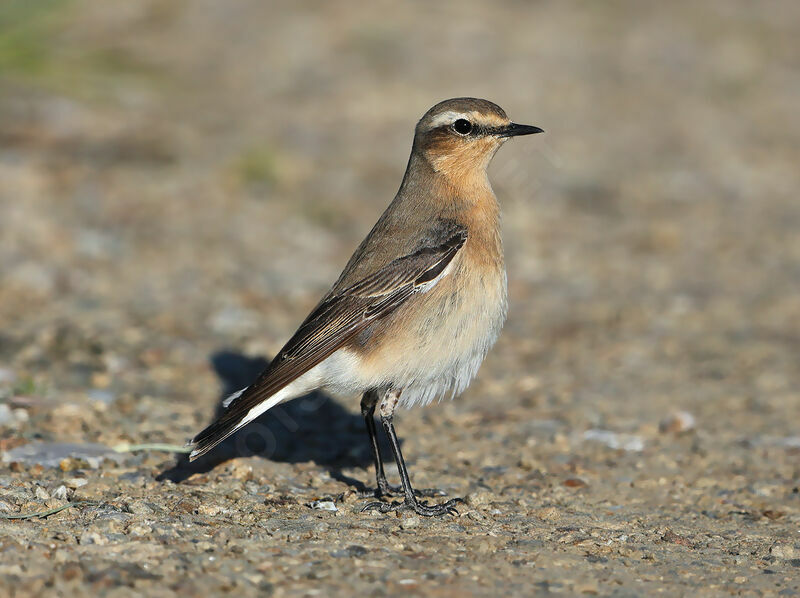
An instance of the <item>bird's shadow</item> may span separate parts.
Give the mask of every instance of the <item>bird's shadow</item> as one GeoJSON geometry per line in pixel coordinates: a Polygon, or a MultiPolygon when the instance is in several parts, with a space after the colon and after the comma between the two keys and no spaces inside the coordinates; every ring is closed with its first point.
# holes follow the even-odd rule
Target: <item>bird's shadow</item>
{"type": "MultiPolygon", "coordinates": [[[[233,458],[257,455],[275,461],[292,463],[313,462],[328,469],[332,477],[362,491],[366,490],[365,483],[342,474],[342,469],[353,467],[367,468],[373,462],[362,416],[349,411],[333,398],[321,392],[316,392],[275,407],[231,436],[205,455],[190,463],[187,455],[181,455],[173,466],[161,472],[157,479],[179,483],[198,473],[206,473],[220,464],[233,458]]],[[[210,362],[222,382],[223,390],[213,420],[225,412],[221,402],[230,394],[252,383],[270,362],[263,357],[251,358],[232,351],[220,351],[211,355],[210,362]]],[[[390,450],[385,438],[380,438],[382,455],[391,455],[390,450]]]]}

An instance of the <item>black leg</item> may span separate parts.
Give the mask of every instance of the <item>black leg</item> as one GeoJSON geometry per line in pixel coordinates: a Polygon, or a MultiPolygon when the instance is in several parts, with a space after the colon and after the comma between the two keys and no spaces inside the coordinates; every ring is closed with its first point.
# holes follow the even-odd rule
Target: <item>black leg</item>
{"type": "MultiPolygon", "coordinates": [[[[364,496],[373,496],[377,498],[395,496],[405,493],[402,487],[389,484],[386,477],[380,452],[374,416],[378,398],[377,391],[368,391],[362,396],[361,405],[361,413],[364,418],[374,459],[377,486],[375,492],[365,492],[364,496]]],[[[445,492],[439,489],[429,488],[414,491],[417,497],[425,497],[446,496],[445,492]]]]}
{"type": "Polygon", "coordinates": [[[407,471],[393,423],[393,411],[400,393],[394,397],[393,403],[385,410],[385,399],[381,406],[381,422],[390,442],[400,476],[404,497],[404,502],[394,503],[374,502],[366,505],[361,511],[376,510],[387,512],[406,509],[415,511],[418,515],[433,516],[458,513],[454,506],[461,501],[459,497],[438,505],[430,505],[425,502],[418,501],[407,471]]]}
{"type": "Polygon", "coordinates": [[[401,488],[389,485],[385,475],[377,437],[377,432],[374,417],[374,413],[376,406],[378,397],[376,391],[369,391],[363,394],[361,402],[361,411],[364,418],[371,445],[374,461],[376,476],[377,487],[375,492],[371,494],[378,498],[385,496],[391,496],[401,492],[401,488]]]}

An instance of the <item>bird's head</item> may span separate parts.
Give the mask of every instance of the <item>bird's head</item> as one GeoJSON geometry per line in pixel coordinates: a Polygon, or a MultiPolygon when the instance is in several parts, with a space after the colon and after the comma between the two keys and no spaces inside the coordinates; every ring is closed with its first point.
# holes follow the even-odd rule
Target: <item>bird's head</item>
{"type": "Polygon", "coordinates": [[[472,98],[456,98],[437,103],[423,116],[416,126],[414,145],[414,151],[418,152],[430,163],[434,170],[450,177],[466,177],[483,173],[497,150],[510,137],[544,132],[540,127],[513,123],[501,107],[487,100],[472,98]]]}

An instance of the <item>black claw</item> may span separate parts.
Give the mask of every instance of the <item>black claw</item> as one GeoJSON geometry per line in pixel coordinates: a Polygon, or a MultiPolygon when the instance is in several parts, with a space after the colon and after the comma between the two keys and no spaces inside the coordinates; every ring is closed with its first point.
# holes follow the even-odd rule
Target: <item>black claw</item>
{"type": "Polygon", "coordinates": [[[382,505],[382,503],[370,502],[372,503],[367,503],[361,510],[362,513],[373,510],[379,510],[382,505]]]}
{"type": "MultiPolygon", "coordinates": [[[[400,496],[404,495],[402,487],[388,484],[384,486],[379,486],[374,489],[369,489],[359,492],[360,498],[380,498],[400,496]]],[[[447,492],[441,489],[435,488],[427,488],[425,489],[414,489],[414,493],[417,498],[430,498],[447,496],[447,492]]]]}
{"type": "Polygon", "coordinates": [[[376,510],[382,513],[410,510],[419,515],[428,517],[445,515],[460,516],[459,512],[454,505],[464,501],[458,497],[441,504],[431,505],[426,501],[410,501],[386,503],[384,502],[373,502],[369,503],[362,508],[361,512],[376,510]]]}
{"type": "Polygon", "coordinates": [[[404,503],[386,503],[377,501],[369,503],[362,508],[360,512],[365,512],[373,510],[376,510],[382,513],[387,513],[393,511],[398,510],[402,507],[404,503]]]}

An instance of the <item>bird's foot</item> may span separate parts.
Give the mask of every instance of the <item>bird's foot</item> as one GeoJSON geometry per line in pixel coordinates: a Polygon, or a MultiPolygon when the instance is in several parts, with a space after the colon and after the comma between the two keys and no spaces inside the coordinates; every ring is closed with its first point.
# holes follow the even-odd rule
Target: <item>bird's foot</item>
{"type": "Polygon", "coordinates": [[[382,513],[386,513],[396,511],[412,510],[419,515],[429,517],[433,516],[452,515],[456,516],[460,514],[455,507],[456,504],[463,502],[461,498],[454,498],[441,504],[433,505],[429,505],[427,501],[407,500],[400,502],[373,502],[369,503],[362,508],[361,512],[376,510],[382,513]]]}
{"type": "MultiPolygon", "coordinates": [[[[398,485],[392,485],[385,481],[381,484],[380,481],[375,489],[369,489],[359,492],[360,498],[381,498],[388,497],[403,496],[404,492],[402,487],[398,485]]],[[[423,489],[414,489],[414,493],[417,498],[430,498],[447,496],[446,491],[436,488],[427,488],[423,489]]]]}

